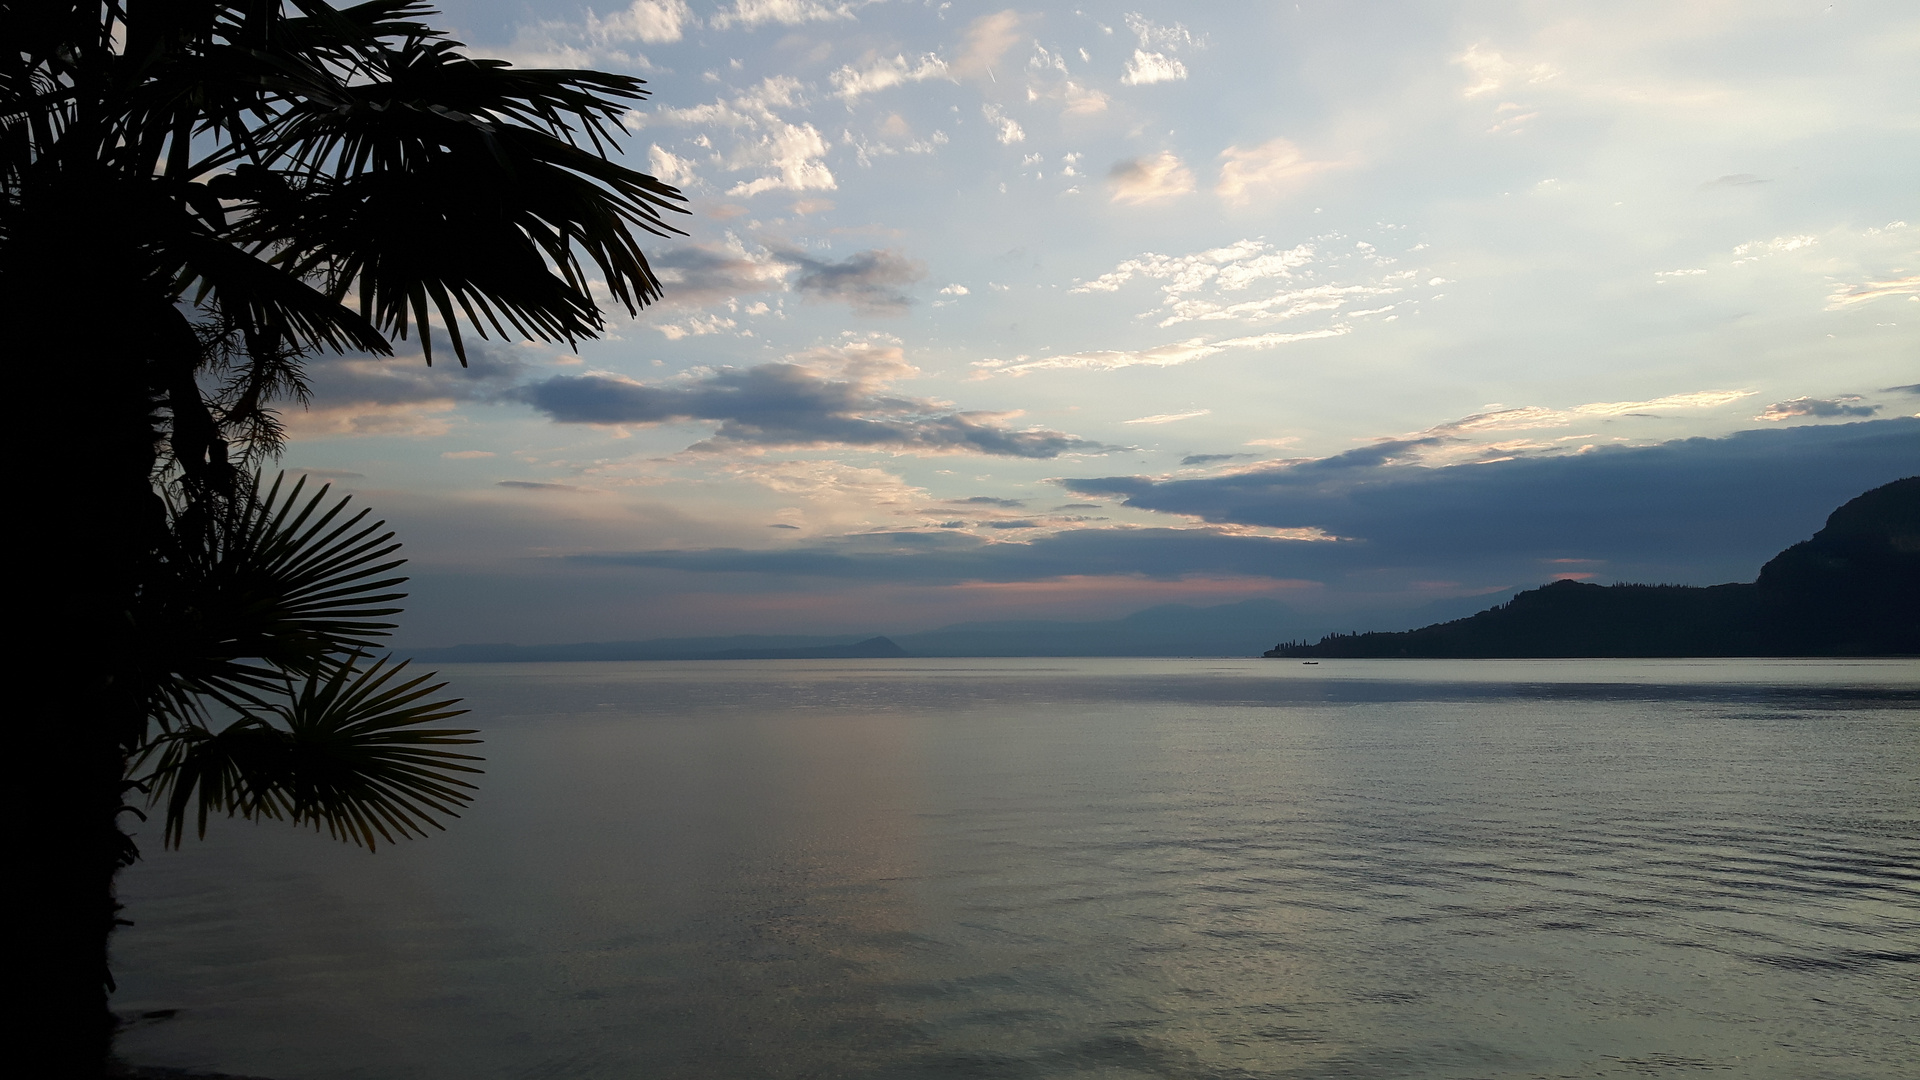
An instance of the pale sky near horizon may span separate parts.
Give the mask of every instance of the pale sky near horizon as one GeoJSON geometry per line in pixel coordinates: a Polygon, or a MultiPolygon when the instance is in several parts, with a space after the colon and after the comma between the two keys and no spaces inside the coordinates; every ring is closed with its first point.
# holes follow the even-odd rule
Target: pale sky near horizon
{"type": "Polygon", "coordinates": [[[1896,2],[971,4],[641,0],[631,4],[448,2],[439,20],[476,53],[536,66],[588,66],[645,77],[653,96],[629,117],[628,160],[688,192],[687,236],[648,245],[668,298],[581,348],[491,342],[466,372],[399,359],[317,361],[315,407],[292,415],[287,467],[334,478],[400,527],[418,578],[403,643],[582,641],[755,631],[906,632],[973,618],[1108,618],[1153,604],[1271,597],[1361,627],[1372,614],[1575,574],[1592,580],[1747,581],[1769,553],[1809,534],[1838,502],[1920,465],[1920,6],[1896,2]]]}

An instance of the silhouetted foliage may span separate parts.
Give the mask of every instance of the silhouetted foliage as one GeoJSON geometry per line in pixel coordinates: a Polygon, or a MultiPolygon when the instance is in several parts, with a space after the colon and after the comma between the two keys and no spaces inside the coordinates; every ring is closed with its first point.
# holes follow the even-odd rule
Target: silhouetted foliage
{"type": "Polygon", "coordinates": [[[574,342],[604,328],[591,288],[603,288],[632,314],[661,292],[635,235],[663,235],[683,199],[674,188],[613,160],[621,116],[646,94],[638,78],[587,71],[525,70],[474,57],[423,21],[434,12],[414,0],[378,0],[340,9],[318,0],[0,0],[0,316],[9,331],[14,427],[32,463],[19,480],[34,511],[63,508],[68,542],[49,546],[21,601],[49,618],[17,660],[32,676],[20,693],[20,753],[36,763],[30,800],[44,821],[20,855],[32,941],[15,966],[30,1001],[20,1026],[36,1041],[15,1053],[63,1076],[100,1071],[108,1042],[106,941],[117,918],[113,875],[138,854],[116,824],[132,788],[146,782],[166,807],[169,839],[214,813],[286,818],[365,845],[423,831],[466,799],[459,731],[425,727],[457,714],[429,682],[367,657],[399,600],[392,536],[320,495],[259,488],[258,471],[285,438],[273,405],[308,398],[303,362],[318,350],[391,355],[391,340],[417,334],[430,363],[429,320],[438,320],[464,364],[469,333],[574,342]]]}

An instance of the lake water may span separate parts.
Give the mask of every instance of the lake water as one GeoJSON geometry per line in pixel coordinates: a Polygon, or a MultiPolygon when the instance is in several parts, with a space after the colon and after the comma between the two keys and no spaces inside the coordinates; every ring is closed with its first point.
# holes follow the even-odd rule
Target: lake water
{"type": "Polygon", "coordinates": [[[371,855],[286,826],[221,822],[179,854],[151,849],[122,885],[134,925],[117,937],[121,1011],[180,1011],[134,1025],[120,1042],[127,1060],[295,1080],[536,1078],[1646,1077],[1721,1072],[1742,1078],[1912,1078],[1920,1058],[1920,663],[1806,661],[1222,661],[1122,659],[527,664],[450,668],[488,742],[481,799],[448,832],[371,855]]]}

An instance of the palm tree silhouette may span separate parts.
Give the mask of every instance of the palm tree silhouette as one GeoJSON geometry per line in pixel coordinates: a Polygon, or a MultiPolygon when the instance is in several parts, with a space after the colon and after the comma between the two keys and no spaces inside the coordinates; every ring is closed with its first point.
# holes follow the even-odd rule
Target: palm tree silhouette
{"type": "Polygon", "coordinates": [[[416,335],[430,364],[435,319],[463,365],[468,334],[576,342],[604,329],[590,281],[632,314],[661,295],[635,234],[669,235],[680,192],[613,159],[620,119],[645,93],[639,79],[587,71],[526,70],[464,55],[415,0],[380,0],[340,9],[309,0],[0,0],[0,313],[18,501],[34,522],[14,599],[28,639],[14,647],[13,769],[17,859],[21,1054],[64,1076],[100,1072],[110,1043],[108,938],[118,918],[113,877],[138,854],[119,826],[129,792],[144,785],[165,807],[169,842],[212,812],[291,819],[366,845],[420,832],[464,801],[462,731],[422,728],[457,714],[430,683],[367,657],[397,599],[390,539],[320,494],[259,483],[258,468],[280,448],[274,401],[306,398],[303,360],[318,350],[391,355],[391,341],[416,335]]]}

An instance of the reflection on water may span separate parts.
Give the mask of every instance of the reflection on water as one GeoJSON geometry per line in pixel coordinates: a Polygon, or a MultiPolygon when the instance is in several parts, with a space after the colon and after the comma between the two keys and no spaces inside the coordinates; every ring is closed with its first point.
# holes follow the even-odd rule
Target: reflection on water
{"type": "Polygon", "coordinates": [[[150,852],[123,887],[137,925],[118,938],[123,1011],[181,1009],[122,1038],[129,1060],[283,1078],[698,1077],[1632,1077],[1716,1070],[1744,1077],[1907,1077],[1920,1054],[1920,666],[1911,663],[1209,661],[955,660],[507,665],[455,669],[489,741],[483,798],[449,833],[372,856],[281,827],[229,823],[183,853],[150,852]]]}

